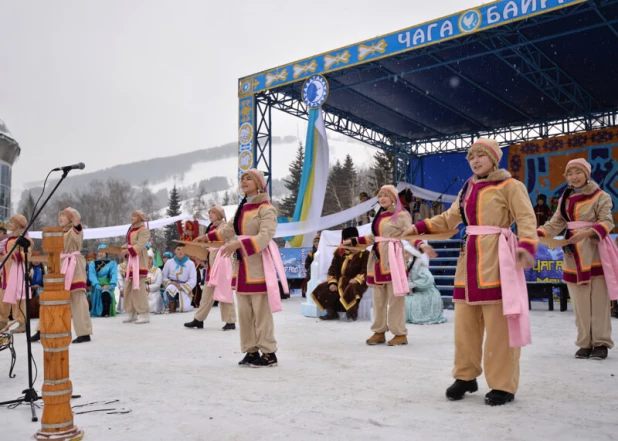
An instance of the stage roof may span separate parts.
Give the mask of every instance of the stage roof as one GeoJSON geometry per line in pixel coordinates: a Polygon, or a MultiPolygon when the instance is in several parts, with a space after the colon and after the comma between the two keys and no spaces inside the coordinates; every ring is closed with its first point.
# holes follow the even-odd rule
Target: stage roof
{"type": "Polygon", "coordinates": [[[512,143],[616,125],[618,118],[618,0],[501,0],[399,31],[277,67],[239,80],[239,98],[254,96],[258,103],[307,119],[307,110],[301,98],[303,82],[314,74],[322,74],[329,82],[330,93],[323,107],[327,127],[383,149],[401,154],[420,155],[466,149],[476,137],[486,135],[496,137],[503,143],[512,143]]]}

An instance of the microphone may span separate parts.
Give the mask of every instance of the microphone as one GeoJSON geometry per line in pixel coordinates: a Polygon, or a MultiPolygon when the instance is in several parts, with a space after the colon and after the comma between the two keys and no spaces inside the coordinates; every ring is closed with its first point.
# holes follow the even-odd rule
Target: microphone
{"type": "Polygon", "coordinates": [[[60,171],[67,172],[71,170],[76,169],[82,170],[85,168],[85,164],[80,162],[81,163],[66,166],[62,167],[55,168],[51,171],[60,171]]]}

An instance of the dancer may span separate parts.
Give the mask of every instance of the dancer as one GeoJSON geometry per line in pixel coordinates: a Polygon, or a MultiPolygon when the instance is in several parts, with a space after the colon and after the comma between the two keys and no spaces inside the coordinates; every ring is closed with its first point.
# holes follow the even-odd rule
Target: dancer
{"type": "Polygon", "coordinates": [[[390,330],[394,337],[388,341],[388,346],[408,345],[407,330],[405,324],[405,296],[408,292],[407,274],[403,257],[401,240],[395,239],[402,236],[411,225],[411,218],[410,213],[402,208],[398,193],[394,185],[383,185],[378,194],[378,200],[380,207],[371,225],[372,234],[357,239],[353,238],[344,241],[343,245],[371,245],[375,244],[368,260],[367,275],[367,284],[373,287],[373,300],[374,322],[371,329],[374,333],[366,342],[369,346],[386,343],[385,333],[390,330]]]}
{"type": "MultiPolygon", "coordinates": [[[[241,345],[241,350],[247,355],[239,362],[239,366],[262,367],[270,367],[277,366],[278,362],[276,355],[277,345],[274,334],[273,312],[281,311],[281,301],[277,277],[278,272],[285,293],[289,292],[278,249],[272,240],[277,227],[277,212],[265,190],[266,182],[263,172],[256,169],[251,169],[241,175],[241,188],[245,196],[237,209],[235,217],[222,228],[206,234],[207,241],[230,241],[220,252],[222,256],[229,256],[236,253],[236,269],[235,286],[237,295],[241,345]],[[273,265],[277,270],[276,274],[273,265]]],[[[218,271],[219,263],[215,262],[210,284],[217,284],[217,290],[222,289],[225,282],[225,271],[218,271]]]]}
{"type": "MultiPolygon", "coordinates": [[[[208,257],[205,279],[200,304],[194,316],[194,320],[184,324],[185,327],[192,328],[203,329],[204,321],[207,317],[214,303],[214,294],[215,288],[207,283],[210,281],[212,268],[217,254],[217,250],[210,250],[208,257]]],[[[226,226],[226,217],[223,207],[219,206],[213,206],[208,212],[210,223],[204,236],[200,236],[194,240],[200,242],[207,240],[206,235],[226,226]]],[[[219,302],[219,307],[222,321],[226,324],[222,327],[222,331],[235,330],[236,317],[235,304],[231,303],[219,302]]]]}
{"type": "Polygon", "coordinates": [[[443,214],[419,222],[406,233],[413,234],[453,229],[463,221],[466,231],[457,265],[453,298],[455,305],[455,352],[453,374],[455,381],[446,391],[448,400],[461,400],[466,392],[478,391],[477,378],[482,371],[480,362],[484,361],[485,376],[491,391],[484,397],[487,405],[503,405],[513,400],[519,384],[519,367],[520,347],[530,342],[527,292],[522,268],[533,266],[537,246],[536,219],[529,196],[524,185],[498,166],[503,154],[496,140],[479,138],[468,151],[467,160],[474,174],[464,185],[453,205],[443,214]],[[519,242],[510,229],[514,221],[517,225],[519,242]],[[485,356],[483,361],[483,337],[486,330],[485,356]]]}
{"type": "Polygon", "coordinates": [[[127,243],[121,247],[128,251],[128,258],[124,286],[124,309],[129,315],[122,323],[129,323],[134,322],[138,324],[150,323],[149,312],[149,306],[147,298],[146,278],[148,274],[148,251],[146,245],[150,239],[150,232],[146,225],[147,217],[143,211],[139,210],[135,210],[131,215],[131,225],[128,230],[126,236],[127,243]]]}
{"type": "Polygon", "coordinates": [[[60,212],[58,216],[59,224],[64,230],[64,252],[61,256],[61,273],[65,275],[65,289],[70,292],[70,303],[74,329],[77,336],[73,343],[91,342],[92,326],[86,294],[86,261],[81,252],[83,240],[83,228],[81,224],[81,215],[76,209],[69,207],[60,212]]]}
{"type": "MultiPolygon", "coordinates": [[[[358,310],[360,301],[367,288],[366,277],[368,258],[370,253],[366,251],[355,252],[339,247],[334,253],[332,261],[328,271],[328,280],[317,286],[311,295],[316,304],[321,311],[327,310],[327,315],[319,317],[323,320],[339,320],[338,311],[346,311],[347,321],[356,321],[358,317],[358,310]]],[[[342,232],[342,242],[349,239],[358,237],[358,231],[356,227],[347,227],[342,232]]]]}
{"type": "Polygon", "coordinates": [[[558,209],[549,221],[538,229],[539,236],[553,237],[567,228],[566,237],[569,243],[564,249],[563,280],[567,285],[574,309],[577,332],[577,339],[575,343],[579,348],[575,354],[575,358],[604,360],[613,346],[611,335],[611,318],[609,293],[613,300],[618,299],[618,272],[618,248],[608,235],[614,227],[612,216],[612,201],[610,196],[599,188],[598,184],[590,179],[591,165],[584,159],[574,159],[569,161],[565,169],[565,175],[568,185],[559,201],[558,209]],[[612,279],[613,285],[607,282],[612,279]]]}
{"type": "Polygon", "coordinates": [[[113,260],[109,259],[106,251],[107,245],[101,243],[98,247],[96,260],[91,261],[88,267],[88,278],[91,284],[89,296],[91,305],[90,315],[93,317],[112,317],[116,315],[116,307],[115,290],[118,278],[118,272],[117,263],[113,260]]]}
{"type": "MultiPolygon", "coordinates": [[[[10,312],[14,320],[18,322],[18,327],[11,332],[16,333],[24,333],[26,330],[25,319],[26,309],[24,282],[24,259],[25,257],[22,246],[18,246],[11,252],[17,240],[23,233],[28,224],[27,220],[22,214],[17,214],[9,219],[9,226],[10,234],[6,240],[3,250],[3,259],[8,256],[6,263],[2,271],[2,286],[0,302],[0,318],[1,330],[8,322],[8,317],[10,312]]],[[[30,243],[30,247],[28,253],[28,257],[30,256],[33,243],[27,234],[25,236],[30,243]]]]}
{"type": "Polygon", "coordinates": [[[440,293],[435,284],[434,278],[429,269],[429,262],[428,255],[420,253],[418,250],[405,241],[404,248],[408,265],[409,287],[410,291],[405,300],[406,306],[406,322],[409,323],[422,325],[431,324],[439,324],[447,321],[443,314],[443,302],[440,293]]]}

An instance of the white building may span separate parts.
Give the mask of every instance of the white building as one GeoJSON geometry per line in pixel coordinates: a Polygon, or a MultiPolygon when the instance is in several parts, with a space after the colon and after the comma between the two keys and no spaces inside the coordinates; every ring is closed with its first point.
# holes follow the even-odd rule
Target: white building
{"type": "Polygon", "coordinates": [[[12,167],[20,154],[20,148],[16,140],[12,136],[4,122],[0,119],[0,220],[6,221],[10,217],[11,203],[11,179],[12,167]]]}

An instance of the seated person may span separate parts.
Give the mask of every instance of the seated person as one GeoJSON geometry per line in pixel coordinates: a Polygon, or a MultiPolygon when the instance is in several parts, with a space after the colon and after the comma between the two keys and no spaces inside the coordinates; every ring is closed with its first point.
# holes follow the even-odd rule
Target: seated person
{"type": "Polygon", "coordinates": [[[435,285],[433,277],[429,269],[429,260],[427,255],[421,253],[407,242],[404,241],[405,258],[407,263],[409,278],[409,284],[410,292],[406,297],[405,301],[406,315],[406,322],[414,324],[436,324],[443,323],[447,321],[443,314],[443,304],[440,293],[435,285]]]}
{"type": "MultiPolygon", "coordinates": [[[[317,286],[311,296],[321,311],[327,310],[327,315],[319,317],[323,320],[332,320],[339,319],[337,311],[346,311],[347,321],[356,321],[358,314],[358,307],[363,294],[367,290],[366,275],[369,251],[354,252],[343,248],[336,248],[328,273],[328,280],[317,286]]],[[[354,227],[347,227],[342,232],[342,241],[352,238],[358,237],[358,230],[354,227]]]]}
{"type": "Polygon", "coordinates": [[[118,278],[118,272],[117,263],[113,260],[109,259],[105,250],[108,246],[102,243],[98,248],[96,258],[89,263],[87,272],[90,285],[90,289],[88,293],[91,307],[90,312],[90,317],[108,317],[116,315],[116,305],[115,290],[118,278]]]}
{"type": "Polygon", "coordinates": [[[165,308],[163,300],[163,296],[160,290],[162,283],[162,270],[154,264],[154,260],[155,256],[153,250],[148,250],[148,261],[149,271],[146,279],[146,283],[148,292],[149,313],[161,314],[164,312],[165,308]]]}
{"type": "Polygon", "coordinates": [[[168,303],[169,312],[190,312],[193,308],[191,303],[192,291],[197,282],[197,276],[194,263],[184,254],[184,244],[177,244],[175,251],[175,257],[166,263],[163,270],[163,285],[165,289],[164,295],[168,303]]]}

